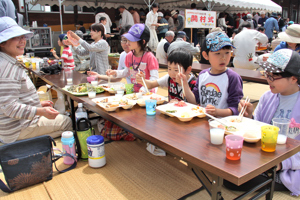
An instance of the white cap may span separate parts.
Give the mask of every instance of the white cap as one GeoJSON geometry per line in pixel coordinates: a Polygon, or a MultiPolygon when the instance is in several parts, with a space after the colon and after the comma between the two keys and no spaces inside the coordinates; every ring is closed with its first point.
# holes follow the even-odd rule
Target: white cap
{"type": "Polygon", "coordinates": [[[163,17],[164,16],[162,12],[158,12],[158,17],[163,17]]]}
{"type": "Polygon", "coordinates": [[[83,104],[82,103],[78,103],[78,107],[83,107],[83,104]]]}
{"type": "Polygon", "coordinates": [[[66,131],[62,133],[62,138],[72,138],[73,136],[73,132],[71,131],[66,131]]]}

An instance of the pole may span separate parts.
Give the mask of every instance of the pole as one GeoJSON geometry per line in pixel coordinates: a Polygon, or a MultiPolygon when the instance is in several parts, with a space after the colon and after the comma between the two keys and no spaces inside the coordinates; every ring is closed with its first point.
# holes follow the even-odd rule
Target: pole
{"type": "Polygon", "coordinates": [[[29,28],[29,23],[28,10],[28,4],[24,1],[26,0],[22,1],[24,2],[24,6],[26,19],[26,24],[29,28]]]}
{"type": "Polygon", "coordinates": [[[192,38],[193,40],[193,28],[191,28],[191,36],[190,34],[191,40],[190,39],[191,43],[193,43],[192,38]]]}
{"type": "Polygon", "coordinates": [[[59,5],[60,17],[60,22],[61,30],[61,34],[63,34],[63,28],[62,15],[62,9],[61,8],[63,0],[57,0],[59,1],[59,5]]]}

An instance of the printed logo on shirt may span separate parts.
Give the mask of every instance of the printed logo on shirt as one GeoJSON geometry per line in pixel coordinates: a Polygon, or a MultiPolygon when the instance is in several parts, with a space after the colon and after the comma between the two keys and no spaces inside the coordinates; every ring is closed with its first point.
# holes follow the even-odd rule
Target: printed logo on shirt
{"type": "Polygon", "coordinates": [[[219,88],[215,83],[207,83],[206,85],[202,85],[201,88],[201,95],[200,104],[202,105],[206,105],[210,104],[214,106],[218,106],[219,103],[221,99],[222,95],[222,93],[219,88]]]}
{"type": "Polygon", "coordinates": [[[295,119],[293,118],[291,118],[291,121],[289,127],[288,137],[293,138],[294,138],[300,134],[300,123],[296,123],[295,119]]]}
{"type": "MultiPolygon", "coordinates": [[[[137,68],[139,64],[139,63],[134,62],[133,66],[132,64],[130,68],[129,67],[130,75],[131,76],[129,76],[131,80],[132,83],[134,84],[138,83],[136,81],[136,74],[138,73],[138,69],[137,68]]],[[[146,77],[146,72],[145,72],[147,65],[148,64],[144,63],[141,62],[139,67],[140,71],[144,73],[146,77]]],[[[131,64],[130,62],[129,64],[131,64]]]]}

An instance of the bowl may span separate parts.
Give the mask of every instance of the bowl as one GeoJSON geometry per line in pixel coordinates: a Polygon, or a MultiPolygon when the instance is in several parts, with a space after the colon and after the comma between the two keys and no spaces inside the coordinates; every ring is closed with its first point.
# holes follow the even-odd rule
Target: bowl
{"type": "Polygon", "coordinates": [[[121,107],[124,109],[130,109],[136,104],[128,104],[130,105],[125,105],[121,107]]]}
{"type": "Polygon", "coordinates": [[[108,107],[110,108],[103,107],[105,110],[110,112],[114,111],[119,107],[108,107]]]}
{"type": "Polygon", "coordinates": [[[183,122],[191,121],[193,119],[194,115],[192,113],[184,112],[183,113],[179,113],[177,116],[178,119],[183,122]]]}
{"type": "Polygon", "coordinates": [[[261,138],[261,132],[258,130],[248,130],[243,134],[244,140],[244,141],[250,143],[254,143],[258,142],[261,138]]]}
{"type": "Polygon", "coordinates": [[[137,102],[138,105],[142,107],[145,107],[146,105],[145,100],[143,99],[139,99],[137,102]]]}
{"type": "Polygon", "coordinates": [[[206,114],[205,113],[197,115],[198,118],[202,118],[206,117],[206,114]]]}
{"type": "Polygon", "coordinates": [[[185,122],[191,121],[193,118],[194,117],[177,117],[180,121],[185,122]]]}

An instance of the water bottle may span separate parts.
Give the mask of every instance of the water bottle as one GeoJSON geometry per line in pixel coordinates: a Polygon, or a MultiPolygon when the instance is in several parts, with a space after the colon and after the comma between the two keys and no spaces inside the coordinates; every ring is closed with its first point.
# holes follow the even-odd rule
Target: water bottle
{"type": "MultiPolygon", "coordinates": [[[[84,118],[88,119],[88,116],[86,111],[83,107],[82,103],[78,103],[78,108],[75,113],[76,123],[78,120],[79,119],[84,118]]],[[[78,123],[77,126],[77,130],[84,130],[88,129],[88,127],[86,123],[84,122],[82,123],[78,123]]]]}
{"type": "MultiPolygon", "coordinates": [[[[61,139],[63,151],[63,153],[67,153],[71,155],[75,158],[76,158],[75,141],[73,134],[74,133],[70,131],[66,131],[62,133],[61,139]]],[[[72,165],[74,163],[74,159],[68,156],[64,156],[64,164],[68,165],[72,165]]]]}

